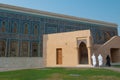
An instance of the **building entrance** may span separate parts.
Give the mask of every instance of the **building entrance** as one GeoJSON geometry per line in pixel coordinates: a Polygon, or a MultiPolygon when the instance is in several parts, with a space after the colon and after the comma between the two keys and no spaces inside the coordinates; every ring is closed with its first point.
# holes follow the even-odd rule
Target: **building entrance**
{"type": "Polygon", "coordinates": [[[78,59],[79,57],[79,64],[88,64],[88,51],[85,43],[83,42],[81,42],[79,46],[78,57],[79,55],[78,59]]]}
{"type": "Polygon", "coordinates": [[[60,48],[56,49],[56,64],[62,64],[62,50],[63,49],[60,48]]]}
{"type": "Polygon", "coordinates": [[[111,55],[111,59],[112,63],[116,63],[120,62],[120,57],[119,59],[120,55],[120,52],[119,54],[120,50],[119,48],[111,48],[110,51],[111,55]]]}

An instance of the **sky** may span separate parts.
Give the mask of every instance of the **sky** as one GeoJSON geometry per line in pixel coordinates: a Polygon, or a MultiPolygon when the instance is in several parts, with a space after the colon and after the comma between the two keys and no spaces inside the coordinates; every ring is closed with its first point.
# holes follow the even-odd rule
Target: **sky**
{"type": "Polygon", "coordinates": [[[120,0],[0,0],[0,3],[8,4],[18,6],[29,8],[45,11],[56,13],[68,15],[84,18],[86,18],[90,19],[103,21],[110,22],[118,24],[118,32],[120,36],[120,0]]]}

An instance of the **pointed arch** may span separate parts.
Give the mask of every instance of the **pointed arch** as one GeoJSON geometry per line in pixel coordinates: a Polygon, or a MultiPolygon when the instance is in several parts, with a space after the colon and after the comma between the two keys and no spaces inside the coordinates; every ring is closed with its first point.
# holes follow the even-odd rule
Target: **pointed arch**
{"type": "Polygon", "coordinates": [[[79,45],[78,58],[79,62],[78,60],[79,64],[88,64],[88,51],[85,43],[83,42],[82,41],[79,45]]]}

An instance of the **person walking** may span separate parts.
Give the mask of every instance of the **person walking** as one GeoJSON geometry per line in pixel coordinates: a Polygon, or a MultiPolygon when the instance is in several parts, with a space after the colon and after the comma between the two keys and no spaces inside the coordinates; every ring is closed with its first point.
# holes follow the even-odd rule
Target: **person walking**
{"type": "Polygon", "coordinates": [[[98,59],[99,66],[100,68],[103,64],[103,56],[102,58],[101,54],[99,54],[98,59]]]}
{"type": "Polygon", "coordinates": [[[107,55],[106,60],[106,66],[110,66],[109,67],[111,66],[110,62],[110,58],[109,55],[107,55]]]}
{"type": "Polygon", "coordinates": [[[97,66],[96,65],[96,58],[94,54],[93,54],[91,58],[92,58],[93,67],[97,66]]]}

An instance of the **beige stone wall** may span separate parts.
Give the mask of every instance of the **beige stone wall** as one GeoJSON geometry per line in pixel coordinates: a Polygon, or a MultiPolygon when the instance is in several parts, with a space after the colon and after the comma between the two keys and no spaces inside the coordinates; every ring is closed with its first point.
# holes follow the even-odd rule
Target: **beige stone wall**
{"type": "Polygon", "coordinates": [[[60,33],[45,35],[43,37],[43,50],[44,58],[44,62],[47,68],[48,67],[56,67],[58,66],[63,67],[61,66],[66,67],[75,67],[81,65],[79,64],[78,63],[78,51],[79,43],[76,41],[82,41],[87,44],[86,45],[88,50],[88,64],[90,65],[92,64],[91,59],[91,55],[94,53],[96,57],[97,61],[97,65],[98,63],[98,56],[100,53],[103,57],[103,65],[107,64],[106,63],[106,57],[108,54],[111,58],[111,63],[120,63],[120,47],[119,43],[120,41],[120,37],[116,36],[113,37],[105,43],[100,45],[98,44],[93,44],[92,39],[92,37],[89,30],[84,30],[82,31],[76,31],[72,32],[60,33]],[[56,49],[58,48],[62,48],[62,64],[60,65],[56,64],[56,49]]]}
{"type": "Polygon", "coordinates": [[[88,51],[89,63],[91,66],[91,50],[92,44],[91,39],[91,35],[89,30],[84,30],[82,31],[78,31],[70,32],[60,33],[45,35],[43,37],[43,51],[45,63],[46,67],[55,67],[60,66],[69,67],[67,66],[71,67],[75,67],[79,65],[78,62],[78,45],[77,40],[80,40],[86,43],[88,51]],[[56,48],[62,48],[62,64],[60,65],[56,65],[56,48]]]}

